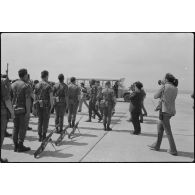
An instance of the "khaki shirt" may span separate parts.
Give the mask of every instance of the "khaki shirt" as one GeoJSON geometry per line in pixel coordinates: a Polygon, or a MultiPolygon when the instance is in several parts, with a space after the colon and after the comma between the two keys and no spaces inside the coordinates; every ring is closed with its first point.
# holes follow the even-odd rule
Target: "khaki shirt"
{"type": "Polygon", "coordinates": [[[30,97],[30,95],[28,91],[28,85],[23,81],[19,79],[20,80],[15,81],[11,86],[13,95],[13,105],[17,105],[18,107],[23,106],[21,107],[26,107],[26,99],[30,97]]]}
{"type": "Polygon", "coordinates": [[[5,109],[6,108],[5,103],[6,100],[11,99],[10,94],[10,84],[6,79],[2,79],[1,77],[1,109],[5,109]]]}
{"type": "Polygon", "coordinates": [[[80,89],[76,84],[70,83],[68,86],[68,102],[71,103],[77,103],[79,101],[78,96],[81,95],[80,89]]]}
{"type": "Polygon", "coordinates": [[[106,88],[104,89],[103,89],[101,93],[102,95],[102,99],[106,101],[108,105],[110,105],[114,106],[115,103],[115,99],[114,90],[110,88],[106,88]]]}

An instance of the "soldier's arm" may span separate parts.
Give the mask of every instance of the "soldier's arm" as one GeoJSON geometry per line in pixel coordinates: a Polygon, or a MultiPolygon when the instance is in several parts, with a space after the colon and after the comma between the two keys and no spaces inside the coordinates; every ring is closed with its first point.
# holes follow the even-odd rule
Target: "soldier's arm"
{"type": "Polygon", "coordinates": [[[11,115],[12,120],[14,117],[14,110],[12,104],[11,99],[7,99],[6,101],[5,99],[5,104],[11,115]]]}
{"type": "Polygon", "coordinates": [[[79,103],[81,99],[81,92],[79,87],[78,89],[78,99],[79,103]]]}
{"type": "Polygon", "coordinates": [[[51,111],[53,107],[54,102],[53,104],[53,93],[54,92],[50,91],[50,99],[51,111]]]}
{"type": "Polygon", "coordinates": [[[30,100],[31,96],[29,86],[25,89],[25,94],[26,108],[26,114],[29,114],[30,113],[31,99],[30,100]]]}
{"type": "Polygon", "coordinates": [[[68,86],[66,86],[65,98],[66,104],[66,110],[68,108],[68,104],[69,104],[68,100],[69,92],[68,86]]]}

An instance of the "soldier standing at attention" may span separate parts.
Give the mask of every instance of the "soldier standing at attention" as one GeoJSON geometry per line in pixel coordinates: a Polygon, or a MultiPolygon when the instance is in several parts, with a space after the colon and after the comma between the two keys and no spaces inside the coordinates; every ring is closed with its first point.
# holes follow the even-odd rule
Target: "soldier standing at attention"
{"type": "Polygon", "coordinates": [[[104,129],[105,131],[109,131],[113,129],[110,128],[112,113],[112,111],[115,105],[115,98],[114,91],[111,87],[111,85],[110,81],[107,81],[105,84],[105,89],[103,89],[101,95],[102,95],[102,99],[100,103],[102,108],[103,108],[103,121],[104,129]]]}
{"type": "Polygon", "coordinates": [[[64,82],[64,76],[63,74],[59,74],[58,79],[59,79],[59,83],[56,83],[54,86],[53,92],[54,98],[54,106],[56,115],[55,119],[55,123],[56,127],[58,124],[60,129],[57,128],[57,132],[59,133],[62,132],[63,128],[64,118],[65,112],[68,106],[68,87],[64,82]]]}
{"type": "Polygon", "coordinates": [[[46,135],[48,128],[49,121],[51,110],[53,107],[53,96],[52,89],[48,81],[49,74],[47,70],[41,72],[41,74],[42,81],[40,81],[35,87],[35,101],[37,102],[37,106],[38,124],[38,129],[39,141],[43,141],[46,137],[46,135]]]}
{"type": "Polygon", "coordinates": [[[14,82],[11,86],[13,95],[13,99],[12,99],[15,115],[15,117],[13,121],[14,123],[13,135],[14,149],[15,152],[25,152],[30,150],[30,147],[25,147],[23,144],[25,138],[27,127],[26,129],[26,125],[25,120],[28,114],[30,108],[28,104],[29,95],[27,82],[28,78],[28,74],[26,69],[20,69],[18,72],[20,79],[14,82]]]}
{"type": "Polygon", "coordinates": [[[97,98],[98,90],[97,84],[96,86],[95,84],[95,80],[91,80],[90,83],[91,88],[90,89],[89,94],[90,98],[89,103],[89,119],[85,122],[91,122],[92,112],[93,111],[99,118],[99,123],[102,119],[102,116],[100,114],[96,109],[95,107],[96,107],[97,98]]]}
{"type": "MultiPolygon", "coordinates": [[[[1,76],[1,149],[2,147],[2,146],[6,130],[9,117],[14,118],[14,113],[13,108],[11,103],[10,90],[11,88],[10,83],[8,78],[4,79],[1,76]]],[[[2,159],[1,157],[1,162],[8,162],[8,160],[6,159],[2,159]]]]}
{"type": "Polygon", "coordinates": [[[76,84],[76,79],[75,77],[71,77],[70,82],[70,84],[68,86],[68,123],[70,127],[74,127],[76,118],[77,110],[79,105],[80,97],[80,93],[81,95],[80,89],[76,84]]]}

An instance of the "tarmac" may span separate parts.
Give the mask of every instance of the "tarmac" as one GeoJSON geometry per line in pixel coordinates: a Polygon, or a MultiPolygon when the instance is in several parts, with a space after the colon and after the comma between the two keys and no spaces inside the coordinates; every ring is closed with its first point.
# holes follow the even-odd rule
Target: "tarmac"
{"type": "MultiPolygon", "coordinates": [[[[145,106],[149,115],[144,117],[144,121],[141,125],[142,130],[140,135],[133,135],[133,125],[128,121],[129,117],[129,103],[124,102],[119,98],[116,107],[116,112],[112,119],[112,131],[104,131],[102,122],[98,124],[98,118],[92,119],[92,123],[85,122],[88,118],[88,111],[84,104],[82,112],[77,114],[77,121],[82,115],[82,118],[79,124],[79,131],[76,131],[75,137],[71,139],[66,135],[60,146],[55,146],[55,148],[49,143],[41,154],[39,158],[35,159],[33,154],[40,145],[38,141],[37,124],[38,119],[32,116],[28,125],[34,129],[28,130],[24,144],[24,145],[32,147],[30,151],[25,153],[18,153],[13,151],[14,146],[11,138],[5,138],[3,144],[1,153],[2,157],[7,158],[11,162],[190,162],[194,161],[194,118],[193,99],[191,99],[190,95],[178,95],[176,103],[176,108],[177,112],[176,116],[171,119],[171,126],[178,152],[178,156],[173,156],[166,152],[170,148],[165,134],[163,139],[160,151],[155,151],[151,150],[146,146],[151,144],[156,140],[157,134],[158,113],[154,111],[155,105],[157,105],[157,101],[152,100],[152,94],[147,94],[147,97],[145,101],[145,106]]],[[[51,115],[49,125],[49,133],[54,127],[54,119],[55,115],[51,115]]],[[[13,122],[8,122],[8,132],[12,134],[13,122]]],[[[59,134],[54,133],[52,137],[52,141],[55,142],[59,135],[59,134]]],[[[64,120],[67,126],[67,114],[64,120]]],[[[68,129],[69,134],[72,129],[68,129]]]]}

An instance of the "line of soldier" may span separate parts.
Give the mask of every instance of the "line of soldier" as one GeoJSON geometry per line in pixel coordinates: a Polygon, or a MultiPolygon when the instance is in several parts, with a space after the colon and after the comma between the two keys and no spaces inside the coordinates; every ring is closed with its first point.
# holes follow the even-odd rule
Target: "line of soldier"
{"type": "MultiPolygon", "coordinates": [[[[33,101],[33,113],[38,116],[38,134],[40,143],[46,138],[50,116],[53,106],[56,114],[55,117],[55,124],[57,128],[57,133],[62,133],[64,122],[64,115],[68,109],[68,123],[69,127],[74,127],[76,119],[77,110],[81,111],[81,99],[81,94],[86,93],[83,89],[76,85],[76,77],[71,77],[69,86],[64,83],[64,75],[62,74],[58,75],[59,82],[53,86],[48,82],[49,72],[45,70],[41,72],[41,82],[36,81],[34,87],[30,81],[30,77],[26,69],[21,69],[18,71],[19,79],[11,84],[10,83],[8,78],[5,79],[1,78],[1,146],[2,146],[9,118],[12,118],[14,123],[13,134],[14,152],[25,152],[30,150],[31,148],[23,145],[26,134],[26,132],[29,128],[29,123],[32,106],[33,101]]],[[[92,115],[93,113],[99,117],[99,122],[103,120],[104,130],[108,131],[112,130],[110,127],[112,112],[116,103],[114,92],[109,81],[105,85],[105,89],[102,89],[99,82],[91,79],[89,94],[90,97],[89,102],[89,118],[86,122],[91,122],[92,115]]],[[[1,158],[1,162],[5,162],[8,160],[1,158]]]]}

